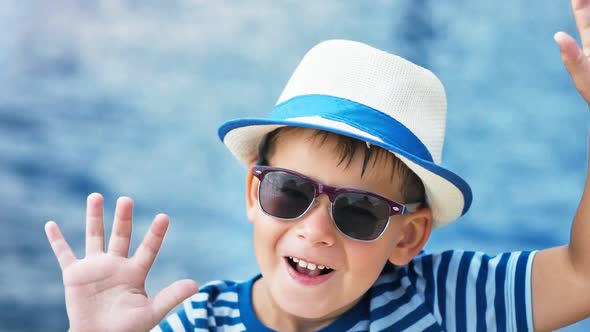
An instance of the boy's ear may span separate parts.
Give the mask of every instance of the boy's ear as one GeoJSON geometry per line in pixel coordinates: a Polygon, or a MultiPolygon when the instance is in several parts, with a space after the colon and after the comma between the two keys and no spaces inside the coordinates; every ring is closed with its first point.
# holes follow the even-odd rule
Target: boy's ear
{"type": "Polygon", "coordinates": [[[253,222],[255,214],[258,209],[258,180],[253,174],[252,167],[257,163],[252,162],[249,167],[246,177],[245,191],[246,199],[246,210],[248,219],[253,222]]]}
{"type": "Polygon", "coordinates": [[[430,208],[422,208],[406,216],[406,217],[401,228],[402,235],[400,240],[396,245],[389,259],[390,262],[395,265],[402,266],[408,264],[415,256],[419,254],[429,239],[432,229],[432,212],[430,208]]]}

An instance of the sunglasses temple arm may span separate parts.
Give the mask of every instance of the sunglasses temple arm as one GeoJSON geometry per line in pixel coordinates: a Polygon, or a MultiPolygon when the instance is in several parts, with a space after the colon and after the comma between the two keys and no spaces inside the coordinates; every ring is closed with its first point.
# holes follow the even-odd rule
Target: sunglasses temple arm
{"type": "Polygon", "coordinates": [[[412,213],[417,211],[418,209],[422,204],[421,202],[416,202],[414,203],[409,203],[404,205],[404,210],[403,208],[402,214],[412,213]]]}

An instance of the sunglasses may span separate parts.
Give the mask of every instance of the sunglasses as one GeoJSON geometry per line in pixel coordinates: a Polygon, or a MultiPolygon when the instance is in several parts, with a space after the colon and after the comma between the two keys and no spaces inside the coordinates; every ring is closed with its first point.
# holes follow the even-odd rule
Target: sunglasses
{"type": "Polygon", "coordinates": [[[283,220],[295,220],[303,216],[312,206],[316,198],[321,194],[326,194],[331,202],[331,217],[338,230],[347,237],[358,241],[369,242],[379,239],[385,231],[389,223],[390,216],[407,214],[415,211],[421,203],[413,203],[404,205],[370,192],[353,189],[332,187],[321,183],[296,172],[281,168],[257,165],[253,167],[253,175],[259,179],[258,198],[260,207],[265,214],[283,220]]]}

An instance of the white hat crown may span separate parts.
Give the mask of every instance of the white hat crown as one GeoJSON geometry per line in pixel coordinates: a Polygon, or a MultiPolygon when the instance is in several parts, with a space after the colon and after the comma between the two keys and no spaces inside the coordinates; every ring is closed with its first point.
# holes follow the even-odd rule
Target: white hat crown
{"type": "Polygon", "coordinates": [[[446,97],[444,88],[440,80],[430,71],[400,57],[359,42],[344,40],[328,40],[317,45],[307,52],[295,70],[278,100],[277,105],[297,96],[317,94],[333,96],[354,101],[385,113],[404,125],[418,137],[427,148],[436,164],[441,163],[445,131],[446,113],[446,97]]]}

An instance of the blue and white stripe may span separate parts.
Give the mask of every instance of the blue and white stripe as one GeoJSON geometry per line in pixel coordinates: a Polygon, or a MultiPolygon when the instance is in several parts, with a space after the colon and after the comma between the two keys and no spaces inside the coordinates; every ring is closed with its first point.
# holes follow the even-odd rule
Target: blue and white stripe
{"type": "MultiPolygon", "coordinates": [[[[362,301],[353,309],[358,316],[351,322],[349,317],[337,320],[321,331],[422,331],[533,331],[531,293],[531,275],[534,252],[503,253],[496,256],[489,256],[479,252],[461,251],[447,251],[439,254],[424,254],[417,257],[407,266],[398,267],[388,264],[368,293],[368,301],[362,301]]],[[[152,331],[162,332],[175,331],[209,331],[212,327],[217,331],[268,331],[256,317],[250,304],[251,286],[258,276],[247,282],[219,281],[202,286],[200,292],[185,301],[183,310],[170,316],[152,331]]]]}

